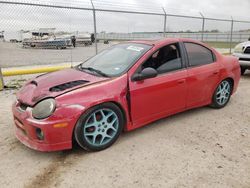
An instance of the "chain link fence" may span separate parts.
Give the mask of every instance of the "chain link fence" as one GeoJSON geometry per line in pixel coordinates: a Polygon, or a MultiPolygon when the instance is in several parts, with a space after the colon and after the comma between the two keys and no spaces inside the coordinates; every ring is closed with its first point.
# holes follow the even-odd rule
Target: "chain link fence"
{"type": "Polygon", "coordinates": [[[85,60],[100,51],[112,45],[121,41],[148,39],[157,39],[165,37],[173,37],[190,38],[203,41],[208,43],[216,48],[222,49],[222,52],[232,52],[232,49],[237,43],[245,41],[250,37],[250,21],[237,20],[232,17],[227,18],[209,17],[202,13],[186,14],[172,13],[168,9],[154,5],[145,3],[141,6],[130,3],[123,4],[119,3],[114,3],[108,0],[98,1],[94,0],[82,1],[76,0],[72,1],[60,0],[51,1],[25,0],[16,0],[12,1],[4,0],[0,0],[0,67],[10,67],[51,64],[66,63],[76,64],[85,60]]]}

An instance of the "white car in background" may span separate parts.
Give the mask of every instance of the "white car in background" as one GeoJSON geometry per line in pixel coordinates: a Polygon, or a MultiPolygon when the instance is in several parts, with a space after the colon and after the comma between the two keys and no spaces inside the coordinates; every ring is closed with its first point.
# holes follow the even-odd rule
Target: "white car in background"
{"type": "Polygon", "coordinates": [[[250,41],[246,41],[248,42],[244,42],[237,45],[236,46],[234,50],[234,51],[233,55],[239,58],[239,61],[241,69],[241,75],[243,75],[248,68],[250,71],[250,41]]]}

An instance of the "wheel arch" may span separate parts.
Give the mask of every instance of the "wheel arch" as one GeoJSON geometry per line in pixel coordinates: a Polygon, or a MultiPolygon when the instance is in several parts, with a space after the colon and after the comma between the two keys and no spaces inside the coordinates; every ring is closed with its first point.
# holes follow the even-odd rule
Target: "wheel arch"
{"type": "Polygon", "coordinates": [[[226,77],[220,80],[219,82],[214,89],[212,95],[213,97],[213,94],[218,86],[222,81],[227,80],[233,85],[231,85],[232,87],[232,93],[231,93],[232,95],[234,88],[234,83],[235,85],[234,81],[235,82],[233,78],[229,76],[227,77],[226,77]]]}
{"type": "Polygon", "coordinates": [[[114,104],[115,105],[121,110],[124,120],[124,126],[123,130],[125,130],[126,129],[127,119],[126,111],[125,110],[119,102],[115,101],[103,101],[105,102],[101,102],[97,104],[90,106],[83,111],[76,122],[72,131],[72,133],[71,137],[72,143],[75,142],[75,138],[74,134],[76,126],[79,120],[84,113],[92,108],[103,104],[110,103],[114,104]]]}
{"type": "Polygon", "coordinates": [[[221,81],[226,80],[230,81],[230,82],[232,85],[231,84],[232,88],[231,95],[233,93],[234,87],[234,79],[232,77],[228,77],[224,79],[221,81]]]}
{"type": "MultiPolygon", "coordinates": [[[[115,101],[106,101],[108,102],[104,102],[100,104],[108,103],[112,103],[118,107],[121,111],[124,119],[124,125],[128,124],[127,123],[127,118],[126,111],[125,110],[119,102],[115,101]]],[[[124,127],[125,129],[125,126],[124,127]]]]}
{"type": "Polygon", "coordinates": [[[214,91],[211,97],[211,101],[209,106],[213,108],[221,108],[225,106],[226,105],[229,100],[228,100],[225,104],[225,105],[221,106],[221,107],[216,104],[214,104],[214,97],[217,90],[217,89],[222,82],[224,81],[228,81],[231,86],[232,90],[231,88],[231,94],[230,93],[229,98],[230,100],[230,98],[233,93],[234,87],[235,82],[234,84],[234,79],[231,77],[226,77],[222,79],[221,80],[214,90],[214,91]]]}

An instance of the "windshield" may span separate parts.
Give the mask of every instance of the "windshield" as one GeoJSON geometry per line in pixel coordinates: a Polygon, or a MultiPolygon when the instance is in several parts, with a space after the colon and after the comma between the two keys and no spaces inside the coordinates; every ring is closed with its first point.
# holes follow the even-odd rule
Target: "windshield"
{"type": "Polygon", "coordinates": [[[152,46],[143,44],[133,43],[123,43],[125,44],[121,44],[115,45],[109,48],[104,50],[95,56],[81,64],[79,68],[90,70],[95,70],[98,74],[98,71],[104,75],[111,76],[117,76],[123,73],[129,69],[141,56],[149,50],[152,46]]]}

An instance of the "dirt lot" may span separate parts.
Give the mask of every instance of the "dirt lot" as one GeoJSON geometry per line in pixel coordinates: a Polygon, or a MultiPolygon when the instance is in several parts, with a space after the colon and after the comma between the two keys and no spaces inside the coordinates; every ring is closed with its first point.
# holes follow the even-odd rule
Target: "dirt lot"
{"type": "Polygon", "coordinates": [[[93,153],[86,152],[77,147],[70,151],[47,153],[43,153],[31,150],[18,142],[13,133],[13,125],[11,111],[11,104],[15,99],[14,90],[0,92],[0,159],[1,163],[0,168],[0,187],[7,187],[92,187],[181,187],[200,187],[246,188],[250,187],[250,71],[248,74],[242,77],[238,91],[232,98],[228,106],[220,110],[216,110],[206,107],[192,110],[158,121],[140,129],[127,133],[122,134],[121,138],[110,148],[104,151],[93,153]]]}
{"type": "MultiPolygon", "coordinates": [[[[4,68],[8,67],[12,67],[32,65],[41,65],[71,62],[79,62],[83,61],[92,56],[95,54],[95,48],[94,44],[90,46],[84,47],[85,46],[81,46],[74,48],[69,48],[60,50],[54,49],[25,48],[22,48],[22,45],[20,43],[16,43],[0,42],[0,67],[4,68]]],[[[98,50],[100,51],[110,46],[115,43],[106,44],[100,43],[98,43],[98,50]]]]}

